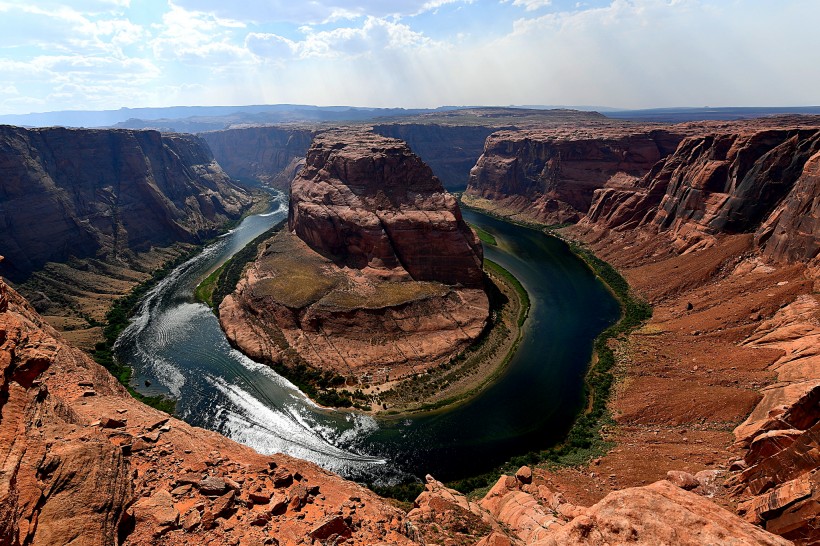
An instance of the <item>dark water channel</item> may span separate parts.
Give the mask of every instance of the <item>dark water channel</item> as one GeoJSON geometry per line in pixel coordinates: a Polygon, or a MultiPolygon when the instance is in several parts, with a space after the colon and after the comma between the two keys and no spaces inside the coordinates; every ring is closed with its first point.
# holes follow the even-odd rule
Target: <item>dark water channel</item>
{"type": "Polygon", "coordinates": [[[193,301],[193,290],[200,280],[248,242],[283,218],[286,213],[283,196],[270,214],[248,217],[242,224],[163,280],[146,298],[133,322],[117,343],[117,358],[134,367],[135,386],[146,394],[166,393],[178,398],[177,411],[188,423],[220,432],[265,453],[282,452],[307,459],[350,478],[368,481],[390,482],[430,473],[445,481],[488,471],[514,455],[549,446],[565,434],[581,405],[583,376],[589,360],[594,337],[618,317],[618,303],[580,260],[562,242],[537,231],[509,224],[471,211],[463,212],[466,219],[493,234],[500,245],[485,248],[486,256],[512,272],[528,290],[532,304],[521,345],[501,379],[475,399],[448,411],[406,419],[376,419],[356,414],[324,410],[307,400],[299,391],[264,365],[257,364],[229,346],[214,315],[204,306],[193,301]],[[151,380],[151,388],[143,387],[145,379],[151,380]]]}

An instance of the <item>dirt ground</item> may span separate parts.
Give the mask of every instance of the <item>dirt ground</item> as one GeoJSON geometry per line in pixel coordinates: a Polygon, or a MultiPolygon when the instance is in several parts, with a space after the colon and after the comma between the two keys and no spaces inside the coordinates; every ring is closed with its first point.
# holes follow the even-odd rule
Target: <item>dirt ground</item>
{"type": "MultiPolygon", "coordinates": [[[[616,446],[607,454],[586,467],[538,472],[547,484],[562,492],[571,503],[589,506],[611,491],[650,483],[665,478],[668,470],[682,470],[693,473],[706,469],[726,470],[741,452],[733,447],[733,429],[742,422],[760,399],[759,389],[774,382],[774,374],[766,368],[782,354],[779,350],[747,348],[739,345],[758,325],[800,295],[812,292],[812,283],[803,266],[771,267],[754,256],[749,236],[727,237],[708,250],[677,256],[649,244],[639,249],[610,236],[601,240],[582,234],[597,255],[619,268],[635,291],[653,304],[653,318],[642,328],[618,343],[618,384],[609,406],[617,424],[605,433],[616,446]]],[[[724,488],[718,486],[713,499],[724,506],[731,505],[724,488]]],[[[578,238],[577,231],[568,234],[578,238]]]]}

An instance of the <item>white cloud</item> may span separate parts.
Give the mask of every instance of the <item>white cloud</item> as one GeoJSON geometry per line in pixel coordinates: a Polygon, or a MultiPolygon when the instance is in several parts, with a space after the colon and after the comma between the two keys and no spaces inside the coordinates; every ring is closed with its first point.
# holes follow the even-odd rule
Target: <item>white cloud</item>
{"type": "Polygon", "coordinates": [[[502,2],[507,3],[512,2],[512,5],[525,8],[525,11],[534,11],[551,5],[553,1],[549,0],[502,0],[502,2]]]}
{"type": "Polygon", "coordinates": [[[820,88],[820,40],[813,23],[820,17],[820,4],[815,0],[731,0],[609,0],[604,7],[582,8],[569,1],[515,0],[475,3],[464,0],[399,0],[390,3],[376,0],[318,0],[300,3],[275,0],[231,6],[222,0],[181,0],[152,4],[152,14],[124,0],[93,0],[34,2],[0,0],[0,112],[49,105],[47,109],[192,104],[285,102],[385,106],[436,106],[445,104],[596,104],[622,107],[802,104],[817,102],[816,89],[820,88]],[[435,10],[458,1],[461,11],[435,10]]]}
{"type": "Polygon", "coordinates": [[[432,40],[413,30],[407,25],[373,17],[367,17],[360,27],[341,27],[326,31],[315,31],[310,27],[303,27],[304,39],[295,41],[276,34],[262,33],[252,33],[247,36],[245,44],[251,52],[257,56],[273,60],[324,58],[348,58],[360,56],[374,57],[384,54],[385,50],[405,49],[410,50],[433,44],[432,40]]]}
{"type": "Polygon", "coordinates": [[[436,9],[446,4],[459,3],[470,3],[475,0],[312,0],[308,2],[295,2],[291,0],[268,0],[264,2],[252,2],[230,3],[223,0],[172,0],[175,5],[193,11],[209,12],[224,17],[237,19],[242,21],[259,23],[272,22],[290,22],[298,24],[313,24],[368,16],[377,17],[402,16],[415,15],[436,9]]]}
{"type": "Polygon", "coordinates": [[[159,60],[181,60],[193,62],[200,61],[214,63],[214,68],[219,69],[219,63],[235,62],[249,58],[247,51],[241,43],[237,43],[239,35],[244,34],[245,24],[236,20],[222,18],[209,13],[188,11],[172,4],[170,10],[163,14],[162,22],[153,26],[156,36],[150,42],[155,57],[159,60]]]}

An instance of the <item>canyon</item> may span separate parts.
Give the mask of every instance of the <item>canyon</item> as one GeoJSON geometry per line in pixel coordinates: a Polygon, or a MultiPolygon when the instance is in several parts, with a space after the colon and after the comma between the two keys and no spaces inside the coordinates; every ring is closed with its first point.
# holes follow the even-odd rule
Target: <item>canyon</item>
{"type": "MultiPolygon", "coordinates": [[[[820,118],[779,117],[737,122],[703,122],[660,127],[588,119],[544,128],[503,129],[488,136],[482,157],[473,168],[464,202],[512,219],[541,225],[578,222],[555,231],[617,267],[635,293],[653,304],[654,316],[639,329],[614,341],[616,389],[608,405],[614,421],[599,431],[609,447],[592,461],[573,467],[524,468],[502,477],[480,498],[466,496],[429,477],[413,508],[400,507],[311,464],[281,455],[264,456],[213,433],[195,428],[133,400],[113,378],[44,321],[16,291],[0,281],[0,430],[4,473],[0,479],[0,544],[174,544],[198,540],[229,544],[349,543],[510,545],[659,543],[816,544],[820,517],[819,446],[820,246],[820,118]]],[[[434,309],[415,306],[416,316],[437,316],[454,297],[477,331],[486,316],[486,296],[481,300],[480,246],[459,215],[456,203],[403,143],[349,130],[319,134],[300,174],[293,179],[289,228],[260,246],[259,257],[219,314],[234,318],[224,329],[252,356],[275,359],[281,352],[260,316],[292,325],[310,315],[344,333],[371,322],[385,307],[436,304],[434,309]],[[409,205],[421,203],[431,243],[420,256],[394,242],[420,221],[409,205]],[[401,282],[414,288],[387,293],[400,300],[372,303],[378,288],[401,282]],[[277,287],[277,267],[304,274],[299,281],[277,287]],[[379,179],[379,184],[345,184],[339,175],[379,179]],[[475,293],[481,304],[465,310],[466,293],[475,293]],[[334,305],[313,307],[327,297],[334,305]],[[450,267],[439,256],[452,253],[450,267]]],[[[187,154],[178,141],[165,154],[182,158],[179,171],[198,174],[215,185],[189,197],[186,183],[161,187],[189,223],[178,221],[155,244],[195,241],[247,207],[252,198],[229,182],[204,147],[187,154]]],[[[86,258],[129,255],[99,220],[77,215],[76,226],[94,225],[86,258]]],[[[155,242],[128,234],[137,255],[155,242]]],[[[198,142],[195,138],[150,133],[150,139],[198,142]]],[[[70,211],[60,193],[52,202],[70,211]]]]}
{"type": "Polygon", "coordinates": [[[255,200],[248,191],[234,184],[214,159],[206,143],[192,135],[163,134],[153,131],[99,130],[53,128],[31,129],[1,126],[0,139],[0,247],[5,258],[0,264],[0,274],[19,285],[20,289],[49,321],[87,349],[101,339],[100,326],[114,299],[128,292],[134,285],[150,277],[153,270],[193,249],[195,245],[218,234],[228,221],[237,219],[255,200]]]}
{"type": "Polygon", "coordinates": [[[423,372],[439,365],[469,345],[484,330],[490,307],[485,293],[481,244],[462,218],[455,198],[446,192],[430,170],[403,142],[363,131],[338,130],[321,133],[314,138],[304,168],[291,184],[288,227],[261,245],[257,259],[246,270],[234,293],[224,298],[219,309],[220,323],[231,341],[254,358],[294,368],[302,362],[316,370],[341,378],[338,382],[380,384],[423,372]]]}

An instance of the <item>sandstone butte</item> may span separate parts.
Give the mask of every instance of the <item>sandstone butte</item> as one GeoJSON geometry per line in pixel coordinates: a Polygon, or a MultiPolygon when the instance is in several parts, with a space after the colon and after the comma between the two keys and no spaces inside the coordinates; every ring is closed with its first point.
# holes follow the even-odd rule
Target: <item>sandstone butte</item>
{"type": "Polygon", "coordinates": [[[261,245],[257,260],[247,268],[234,293],[226,297],[219,308],[220,322],[230,341],[255,359],[292,366],[301,361],[313,368],[355,382],[378,384],[412,375],[438,365],[469,345],[483,331],[489,311],[482,267],[482,247],[476,236],[463,220],[456,199],[445,191],[430,169],[403,142],[364,131],[334,130],[317,135],[307,154],[306,166],[292,182],[288,227],[261,245]]]}

